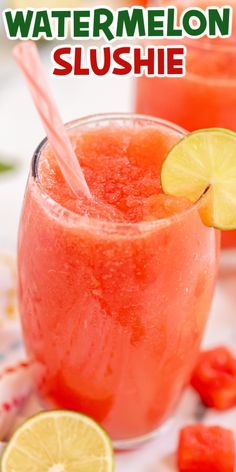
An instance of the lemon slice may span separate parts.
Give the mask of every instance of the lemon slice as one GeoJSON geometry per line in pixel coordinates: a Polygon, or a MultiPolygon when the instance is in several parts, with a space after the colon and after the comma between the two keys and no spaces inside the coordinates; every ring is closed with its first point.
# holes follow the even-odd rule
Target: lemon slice
{"type": "Polygon", "coordinates": [[[111,442],[106,432],[96,423],[91,419],[85,416],[75,412],[57,410],[53,411],[47,411],[36,415],[25,422],[15,433],[6,448],[3,454],[1,468],[1,472],[112,472],[114,469],[114,460],[111,442]]]}
{"type": "Polygon", "coordinates": [[[161,184],[164,192],[173,196],[189,198],[188,199],[195,203],[209,186],[211,197],[208,201],[209,211],[205,211],[206,219],[205,223],[209,225],[209,213],[211,213],[210,224],[216,228],[224,230],[236,229],[236,134],[228,130],[222,129],[207,129],[194,132],[188,135],[172,148],[163,163],[161,171],[161,184]]]}

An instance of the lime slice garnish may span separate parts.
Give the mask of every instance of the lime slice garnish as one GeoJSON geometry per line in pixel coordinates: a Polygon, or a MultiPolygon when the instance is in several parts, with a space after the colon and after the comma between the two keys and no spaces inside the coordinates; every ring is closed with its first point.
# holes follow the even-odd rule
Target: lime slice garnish
{"type": "Polygon", "coordinates": [[[28,420],[17,430],[8,444],[3,454],[1,468],[1,472],[24,472],[28,471],[41,472],[112,472],[114,469],[114,457],[111,442],[106,432],[96,423],[90,418],[75,412],[57,410],[53,411],[48,411],[35,415],[28,420]]]}
{"type": "Polygon", "coordinates": [[[208,213],[206,224],[209,224],[209,213],[211,213],[211,225],[218,229],[227,230],[236,229],[236,134],[228,130],[222,129],[204,129],[189,134],[171,149],[163,163],[161,171],[161,182],[163,191],[168,194],[179,197],[184,197],[195,203],[208,188],[210,187],[211,198],[209,198],[209,211],[205,211],[206,216],[208,213]]]}

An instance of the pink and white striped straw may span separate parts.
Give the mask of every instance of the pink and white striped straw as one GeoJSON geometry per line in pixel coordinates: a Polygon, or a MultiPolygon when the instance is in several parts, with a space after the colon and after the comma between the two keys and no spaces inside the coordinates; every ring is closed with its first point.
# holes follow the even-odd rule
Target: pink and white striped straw
{"type": "Polygon", "coordinates": [[[38,52],[36,45],[32,40],[17,44],[12,53],[16,59],[18,64],[23,72],[26,79],[37,110],[40,116],[51,147],[55,154],[57,161],[65,180],[75,195],[83,193],[86,197],[91,198],[91,194],[77,158],[65,127],[63,123],[56,105],[51,95],[42,64],[38,52]]]}

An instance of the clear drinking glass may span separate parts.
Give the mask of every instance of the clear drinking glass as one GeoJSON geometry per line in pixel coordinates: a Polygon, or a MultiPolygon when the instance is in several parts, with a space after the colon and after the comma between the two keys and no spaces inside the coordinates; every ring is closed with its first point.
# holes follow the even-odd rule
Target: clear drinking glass
{"type": "MultiPolygon", "coordinates": [[[[35,379],[39,393],[46,405],[77,410],[92,416],[107,429],[115,443],[125,448],[151,436],[172,413],[189,378],[196,359],[207,319],[214,289],[218,256],[218,233],[212,228],[206,227],[201,220],[201,212],[206,202],[207,194],[189,208],[168,218],[138,223],[119,223],[82,216],[67,209],[53,199],[43,186],[39,169],[40,162],[47,149],[47,141],[43,140],[34,155],[25,196],[19,232],[18,266],[19,274],[19,302],[23,331],[28,354],[40,371],[40,379],[35,379]]],[[[91,133],[103,129],[103,147],[106,142],[106,133],[111,125],[115,132],[127,132],[135,127],[141,131],[151,127],[161,133],[162,139],[181,139],[185,132],[175,125],[158,119],[135,115],[114,115],[97,116],[78,120],[68,125],[68,131],[81,136],[89,130],[91,143],[91,133]]]]}

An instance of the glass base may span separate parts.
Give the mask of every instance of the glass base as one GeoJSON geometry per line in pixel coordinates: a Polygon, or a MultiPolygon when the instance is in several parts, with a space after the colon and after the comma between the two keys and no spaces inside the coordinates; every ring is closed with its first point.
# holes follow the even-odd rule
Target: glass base
{"type": "Polygon", "coordinates": [[[169,431],[172,426],[174,422],[174,418],[171,418],[167,421],[161,426],[155,430],[145,435],[134,438],[121,440],[114,440],[112,441],[115,451],[127,451],[139,448],[140,447],[153,440],[163,436],[168,431],[169,431]]]}

